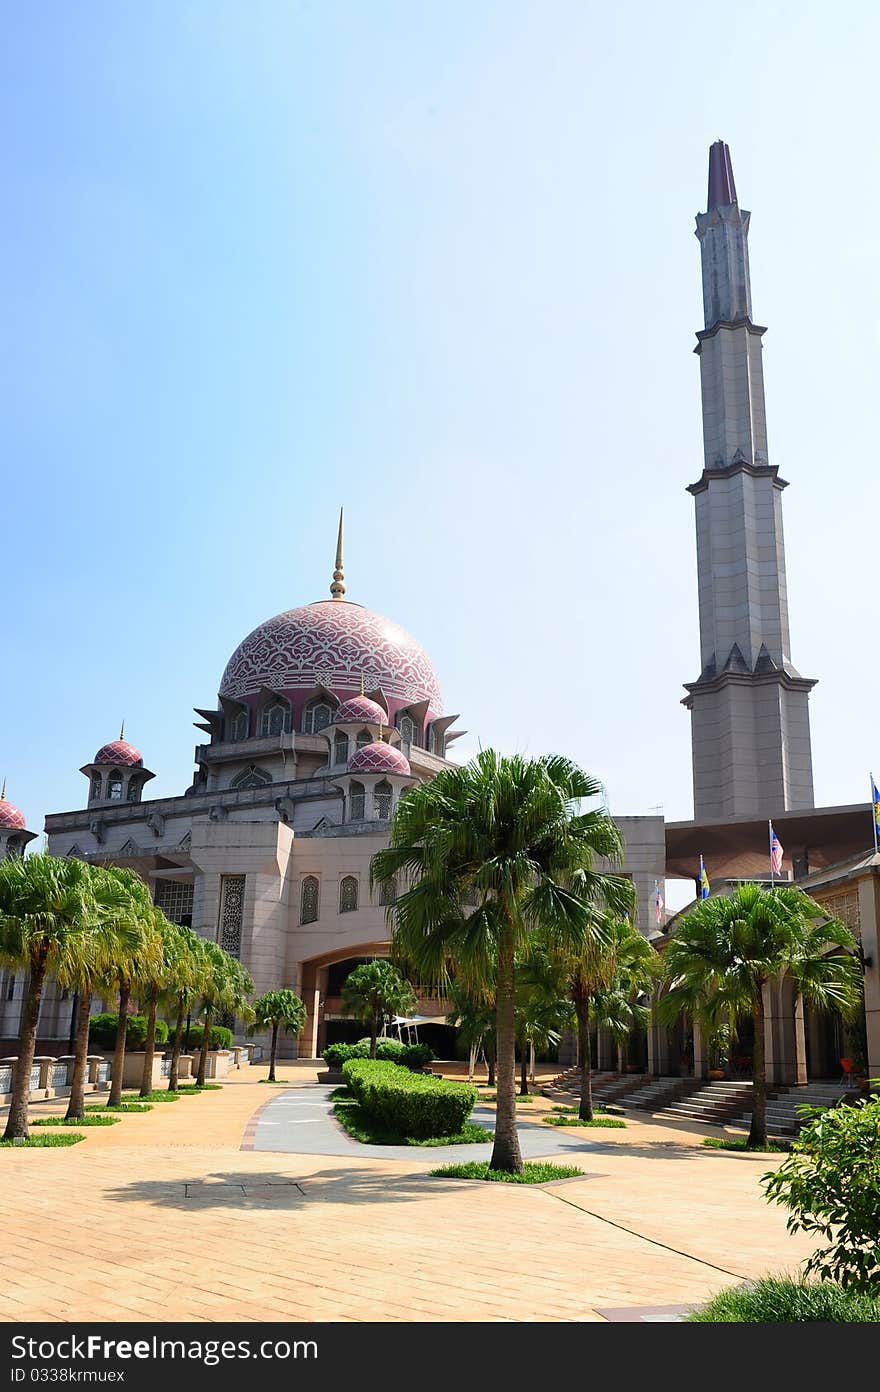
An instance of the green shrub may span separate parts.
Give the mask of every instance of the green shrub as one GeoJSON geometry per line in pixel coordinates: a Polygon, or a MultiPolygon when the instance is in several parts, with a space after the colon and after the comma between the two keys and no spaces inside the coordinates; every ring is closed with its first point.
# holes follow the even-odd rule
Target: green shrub
{"type": "MultiPolygon", "coordinates": [[[[227,1027],[219,1025],[211,1025],[209,1049],[213,1050],[230,1048],[233,1041],[233,1031],[227,1027]]],[[[189,1032],[189,1043],[191,1049],[201,1048],[205,1028],[201,1025],[192,1025],[189,1032]]],[[[185,1041],[186,1037],[185,1030],[181,1038],[185,1041]]]]}
{"type": "Polygon", "coordinates": [[[461,1133],[477,1099],[476,1090],[470,1086],[416,1073],[390,1062],[351,1059],[343,1064],[342,1072],[349,1090],[367,1113],[392,1131],[417,1138],[455,1135],[461,1133]]]}
{"type": "Polygon", "coordinates": [[[790,1232],[802,1231],[826,1238],[828,1244],[814,1253],[806,1264],[805,1273],[839,1281],[841,1285],[875,1297],[880,1283],[880,1097],[829,1109],[800,1108],[807,1121],[779,1170],[763,1176],[767,1197],[791,1210],[786,1224],[790,1232]]]}
{"type": "MultiPolygon", "coordinates": [[[[381,1038],[377,1042],[376,1060],[399,1063],[411,1069],[421,1069],[434,1058],[434,1053],[426,1044],[405,1045],[398,1040],[381,1038]]],[[[355,1044],[339,1043],[329,1045],[323,1052],[322,1057],[330,1068],[341,1068],[344,1063],[351,1059],[369,1059],[369,1039],[362,1039],[355,1044]]]]}
{"type": "MultiPolygon", "coordinates": [[[[377,1045],[376,1058],[382,1061],[388,1061],[397,1062],[405,1046],[401,1041],[387,1037],[377,1038],[377,1045]]],[[[369,1049],[370,1041],[369,1036],[358,1040],[357,1047],[366,1050],[362,1057],[369,1057],[369,1049]]]]}
{"type": "MultiPolygon", "coordinates": [[[[107,1012],[91,1016],[89,1031],[89,1046],[111,1051],[115,1047],[118,1018],[118,1012],[107,1012]]],[[[126,1038],[126,1048],[135,1051],[143,1047],[146,1037],[148,1024],[147,1017],[143,1015],[131,1015],[127,1017],[126,1038]]],[[[168,1037],[168,1028],[164,1021],[156,1020],[156,1045],[164,1045],[168,1037]]]]}
{"type": "Polygon", "coordinates": [[[354,1058],[364,1059],[368,1058],[369,1050],[368,1043],[365,1047],[359,1044],[335,1043],[324,1049],[322,1056],[329,1068],[340,1069],[345,1062],[354,1058]]]}
{"type": "Polygon", "coordinates": [[[756,1323],[831,1322],[880,1322],[880,1297],[843,1288],[834,1282],[807,1283],[787,1279],[766,1278],[741,1286],[729,1288],[720,1292],[706,1305],[692,1312],[687,1318],[688,1322],[752,1322],[756,1323]]]}
{"type": "Polygon", "coordinates": [[[434,1060],[435,1054],[429,1045],[419,1043],[404,1046],[397,1062],[413,1070],[419,1070],[434,1060]]]}

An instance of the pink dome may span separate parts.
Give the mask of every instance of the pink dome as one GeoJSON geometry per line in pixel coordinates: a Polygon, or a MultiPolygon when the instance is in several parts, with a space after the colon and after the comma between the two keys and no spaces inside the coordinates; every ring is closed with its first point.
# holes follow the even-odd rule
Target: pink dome
{"type": "Polygon", "coordinates": [[[245,638],[230,658],[221,680],[220,696],[239,700],[266,687],[278,692],[311,691],[318,684],[330,690],[357,690],[363,681],[369,689],[380,688],[388,697],[407,704],[427,700],[432,714],[441,715],[443,707],[439,684],[429,657],[412,635],[392,621],[346,600],[327,600],[286,611],[264,622],[245,638]]]}
{"type": "Polygon", "coordinates": [[[0,798],[0,828],[15,830],[24,830],[26,825],[24,814],[4,797],[0,798]]]}
{"type": "Polygon", "coordinates": [[[113,764],[127,766],[137,766],[143,763],[142,756],[138,750],[124,739],[118,739],[102,746],[98,751],[93,761],[97,764],[113,764]]]}
{"type": "Polygon", "coordinates": [[[333,723],[364,722],[389,726],[389,716],[382,706],[364,696],[357,696],[342,703],[334,714],[333,723]]]}
{"type": "Polygon", "coordinates": [[[409,776],[411,772],[409,762],[400,750],[382,741],[376,741],[360,748],[348,764],[348,772],[353,773],[391,773],[405,776],[409,776]]]}

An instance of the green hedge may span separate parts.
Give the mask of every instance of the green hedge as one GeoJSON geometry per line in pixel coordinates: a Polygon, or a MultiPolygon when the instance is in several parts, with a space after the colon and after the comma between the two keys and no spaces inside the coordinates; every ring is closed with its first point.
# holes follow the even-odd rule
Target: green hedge
{"type": "MultiPolygon", "coordinates": [[[[91,1016],[89,1028],[89,1039],[90,1047],[96,1047],[106,1050],[115,1048],[118,1019],[118,1012],[108,1012],[91,1016]]],[[[147,1033],[147,1017],[142,1015],[131,1015],[127,1017],[126,1040],[126,1047],[132,1051],[143,1047],[147,1033]]],[[[156,1019],[156,1045],[164,1045],[168,1037],[168,1027],[163,1021],[156,1019]]]]}
{"type": "Polygon", "coordinates": [[[350,1059],[343,1064],[342,1071],[348,1088],[367,1114],[399,1134],[420,1139],[460,1134],[477,1100],[477,1090],[467,1085],[418,1074],[392,1063],[375,1060],[350,1059]]]}
{"type": "MultiPolygon", "coordinates": [[[[214,1050],[221,1049],[229,1049],[233,1041],[233,1031],[227,1027],[218,1025],[211,1025],[209,1048],[214,1050]]],[[[204,1030],[203,1025],[191,1025],[189,1033],[189,1043],[191,1049],[200,1048],[203,1040],[204,1030]]],[[[185,1027],[182,1033],[182,1042],[186,1042],[186,1032],[185,1027]]]]}
{"type": "MultiPolygon", "coordinates": [[[[378,1039],[377,1044],[377,1060],[398,1063],[415,1070],[420,1069],[434,1059],[434,1052],[425,1044],[407,1045],[392,1039],[378,1039]]],[[[353,1044],[339,1043],[329,1045],[323,1052],[322,1057],[330,1068],[341,1068],[344,1063],[351,1059],[369,1059],[369,1039],[353,1044]]]]}

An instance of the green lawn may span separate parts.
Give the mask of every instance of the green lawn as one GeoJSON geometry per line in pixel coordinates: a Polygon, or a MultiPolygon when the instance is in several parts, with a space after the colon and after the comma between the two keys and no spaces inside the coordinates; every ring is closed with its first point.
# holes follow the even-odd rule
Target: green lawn
{"type": "Polygon", "coordinates": [[[30,1126],[53,1127],[92,1127],[109,1126],[118,1124],[120,1118],[110,1115],[93,1114],[80,1118],[50,1117],[34,1119],[29,1122],[30,1126]]]}
{"type": "Polygon", "coordinates": [[[488,1161],[446,1165],[430,1172],[432,1176],[450,1178],[470,1179],[525,1184],[541,1184],[560,1179],[577,1177],[585,1173],[577,1168],[542,1162],[525,1162],[523,1172],[519,1173],[491,1170],[488,1161]]]}
{"type": "Polygon", "coordinates": [[[770,1141],[765,1145],[759,1146],[749,1146],[747,1137],[736,1138],[722,1137],[706,1137],[702,1142],[703,1147],[729,1151],[761,1153],[771,1153],[786,1152],[790,1149],[790,1145],[783,1141],[778,1142],[770,1141]]]}
{"type": "Polygon", "coordinates": [[[86,1113],[105,1113],[109,1112],[120,1113],[140,1113],[152,1110],[152,1105],[148,1103],[134,1102],[125,1102],[111,1106],[105,1103],[89,1104],[85,1106],[86,1113]]]}
{"type": "Polygon", "coordinates": [[[546,1124],[559,1127],[585,1127],[622,1129],[626,1128],[626,1121],[608,1116],[596,1116],[591,1120],[584,1120],[575,1115],[565,1115],[563,1116],[546,1116],[542,1119],[546,1124]]]}
{"type": "Polygon", "coordinates": [[[35,1136],[31,1136],[26,1140],[12,1140],[0,1139],[0,1147],[19,1148],[40,1148],[70,1146],[86,1139],[82,1134],[71,1132],[63,1132],[59,1134],[42,1134],[35,1136]]]}

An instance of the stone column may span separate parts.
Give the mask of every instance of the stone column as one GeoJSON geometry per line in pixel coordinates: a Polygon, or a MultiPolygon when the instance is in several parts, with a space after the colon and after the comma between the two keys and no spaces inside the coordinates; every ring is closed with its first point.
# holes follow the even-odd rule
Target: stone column
{"type": "Polygon", "coordinates": [[[869,1079],[880,1079],[880,882],[873,872],[860,881],[858,886],[859,902],[861,946],[865,964],[864,980],[865,1012],[867,1040],[867,1075],[869,1079]]]}
{"type": "Polygon", "coordinates": [[[708,1055],[708,1042],[703,1027],[698,1020],[694,1019],[692,1023],[694,1059],[694,1079],[706,1079],[708,1075],[709,1060],[708,1055]]]}

